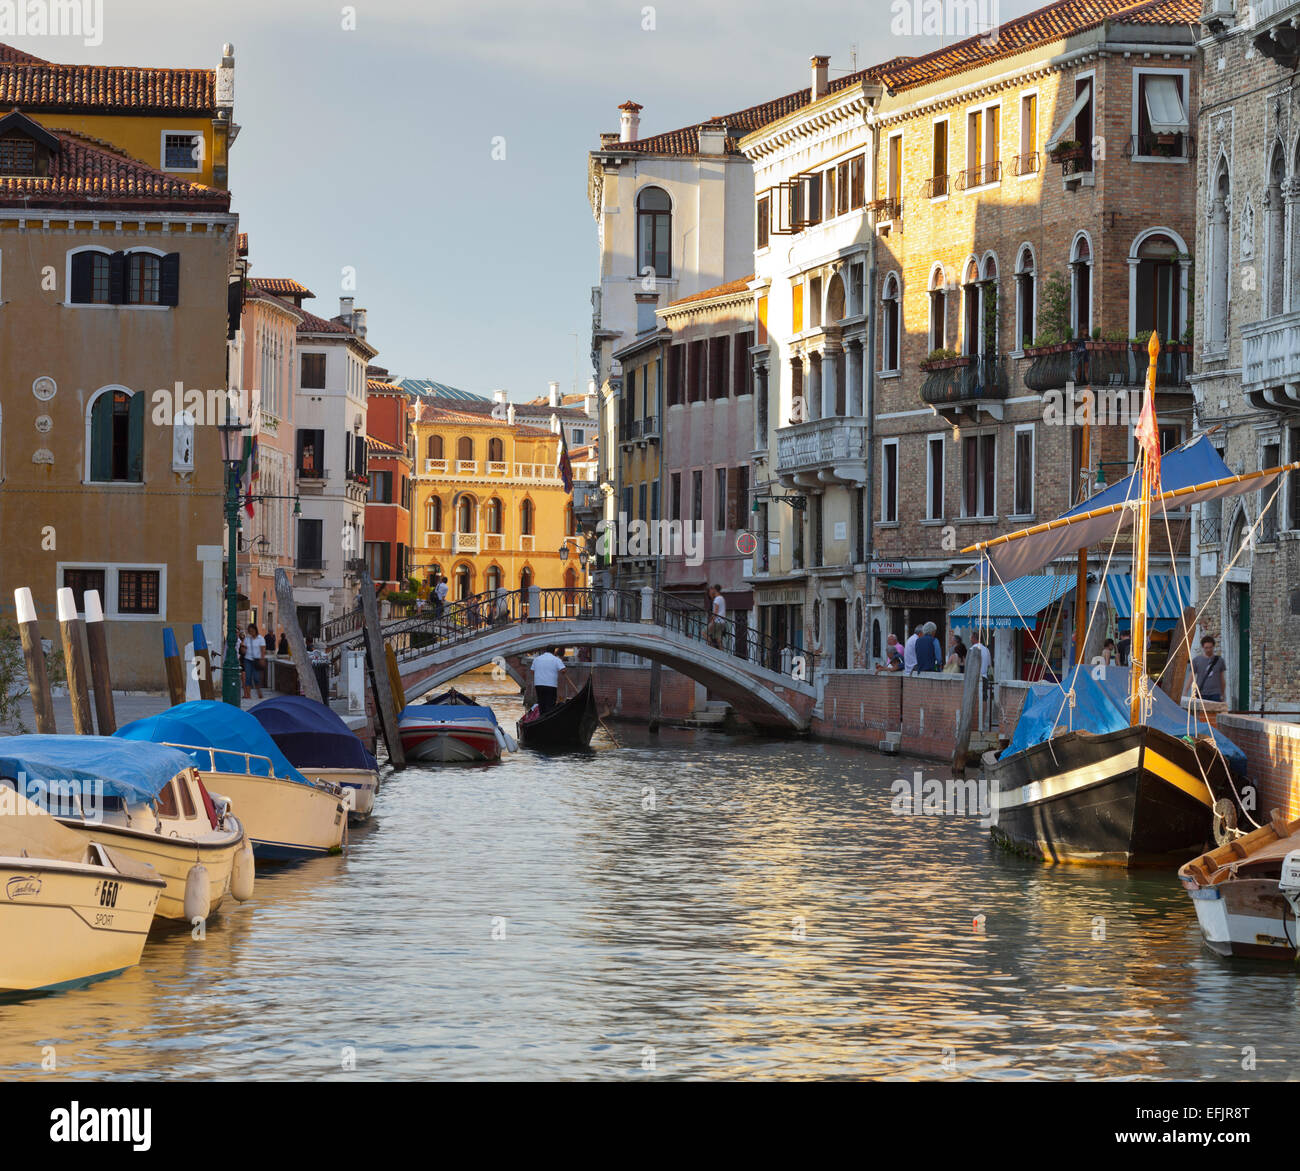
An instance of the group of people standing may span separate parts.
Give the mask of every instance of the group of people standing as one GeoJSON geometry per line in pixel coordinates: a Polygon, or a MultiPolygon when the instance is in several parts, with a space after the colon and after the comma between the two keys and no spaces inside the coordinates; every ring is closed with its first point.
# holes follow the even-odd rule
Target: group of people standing
{"type": "Polygon", "coordinates": [[[261,634],[256,622],[250,622],[245,630],[239,631],[238,654],[244,677],[243,698],[251,698],[251,690],[256,690],[258,698],[262,698],[262,687],[266,682],[266,661],[268,653],[283,657],[289,655],[287,635],[282,628],[277,642],[273,633],[269,639],[261,634]]]}
{"type": "Polygon", "coordinates": [[[912,634],[904,644],[891,632],[887,637],[884,671],[913,674],[927,672],[962,673],[966,671],[973,655],[981,675],[987,675],[991,666],[992,657],[979,631],[974,631],[972,643],[968,646],[958,634],[951,634],[948,654],[944,655],[934,622],[916,625],[912,634]]]}

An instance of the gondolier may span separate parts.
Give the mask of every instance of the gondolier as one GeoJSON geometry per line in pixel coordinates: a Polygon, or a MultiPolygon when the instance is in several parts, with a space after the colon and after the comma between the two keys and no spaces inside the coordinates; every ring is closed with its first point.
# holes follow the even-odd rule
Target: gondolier
{"type": "Polygon", "coordinates": [[[535,658],[532,665],[534,686],[537,696],[538,705],[542,713],[551,710],[557,703],[559,673],[567,669],[559,653],[561,649],[557,647],[552,650],[545,650],[535,658]]]}

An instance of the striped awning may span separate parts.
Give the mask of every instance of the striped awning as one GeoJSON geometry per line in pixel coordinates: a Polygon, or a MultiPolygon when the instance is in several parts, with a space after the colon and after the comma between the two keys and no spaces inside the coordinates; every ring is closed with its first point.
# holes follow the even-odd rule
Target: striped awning
{"type": "Polygon", "coordinates": [[[949,615],[949,628],[979,627],[1036,629],[1039,614],[1075,588],[1076,577],[1064,575],[1023,576],[1008,583],[991,586],[954,609],[949,615]]]}
{"type": "MultiPolygon", "coordinates": [[[[1148,598],[1147,609],[1149,628],[1160,631],[1168,631],[1174,628],[1184,608],[1192,604],[1191,581],[1188,575],[1151,575],[1148,580],[1148,598]]],[[[1112,574],[1105,577],[1108,595],[1121,627],[1126,629],[1131,622],[1133,582],[1131,574],[1112,574]]]]}

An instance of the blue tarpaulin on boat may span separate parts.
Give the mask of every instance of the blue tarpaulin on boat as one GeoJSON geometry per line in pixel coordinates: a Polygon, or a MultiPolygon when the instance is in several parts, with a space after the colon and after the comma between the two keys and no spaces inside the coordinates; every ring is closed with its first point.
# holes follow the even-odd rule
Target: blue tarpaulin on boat
{"type": "MultiPolygon", "coordinates": [[[[1191,605],[1191,578],[1186,575],[1151,575],[1148,579],[1148,596],[1147,603],[1148,629],[1167,631],[1174,629],[1185,607],[1191,605]]],[[[1108,594],[1120,625],[1125,628],[1131,625],[1132,611],[1133,578],[1131,574],[1109,573],[1105,579],[1108,594]]]]}
{"type": "Polygon", "coordinates": [[[200,700],[174,706],[159,714],[137,720],[118,729],[114,736],[126,740],[178,745],[201,771],[214,771],[263,776],[271,775],[304,784],[311,784],[287,759],[259,722],[246,711],[221,702],[200,700]]]}
{"type": "Polygon", "coordinates": [[[101,783],[100,793],[132,803],[151,802],[171,779],[193,763],[184,752],[154,744],[127,743],[113,737],[82,735],[20,735],[0,738],[0,776],[18,780],[20,773],[27,782],[77,781],[101,783]]]}
{"type": "Polygon", "coordinates": [[[303,696],[279,696],[266,700],[249,709],[249,714],[262,726],[293,765],[299,768],[344,768],[377,771],[377,762],[338,714],[322,704],[303,696]]]}
{"type": "MultiPolygon", "coordinates": [[[[1130,668],[1116,666],[1096,669],[1102,678],[1097,678],[1092,668],[1074,669],[1066,684],[1038,683],[1032,686],[1010,743],[1002,754],[1003,758],[1048,740],[1057,726],[1098,735],[1130,727],[1130,668]],[[1072,715],[1067,697],[1071,685],[1075,694],[1075,706],[1072,715]]],[[[1230,768],[1235,772],[1245,772],[1246,756],[1232,741],[1203,722],[1193,720],[1189,729],[1189,713],[1152,683],[1154,701],[1146,724],[1176,737],[1212,734],[1230,768]]]]}
{"type": "Polygon", "coordinates": [[[983,627],[992,628],[1022,628],[1035,629],[1038,614],[1074,589],[1077,578],[1065,575],[1024,576],[1005,584],[993,585],[954,609],[949,616],[949,628],[983,627]]]}

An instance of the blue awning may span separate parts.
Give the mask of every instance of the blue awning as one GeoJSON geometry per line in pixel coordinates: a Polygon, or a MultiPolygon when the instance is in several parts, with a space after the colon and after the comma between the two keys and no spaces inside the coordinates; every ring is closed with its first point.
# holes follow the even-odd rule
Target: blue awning
{"type": "MultiPolygon", "coordinates": [[[[1188,575],[1151,575],[1148,579],[1148,599],[1147,610],[1149,629],[1168,631],[1175,627],[1183,609],[1191,605],[1191,581],[1188,575]]],[[[1112,574],[1105,577],[1108,595],[1121,626],[1127,627],[1131,624],[1133,584],[1132,574],[1112,574]]]]}
{"type": "Polygon", "coordinates": [[[1076,578],[1066,575],[1023,576],[1008,583],[991,586],[954,609],[949,615],[949,626],[957,628],[971,627],[1036,629],[1038,614],[1075,589],[1076,578]]]}

